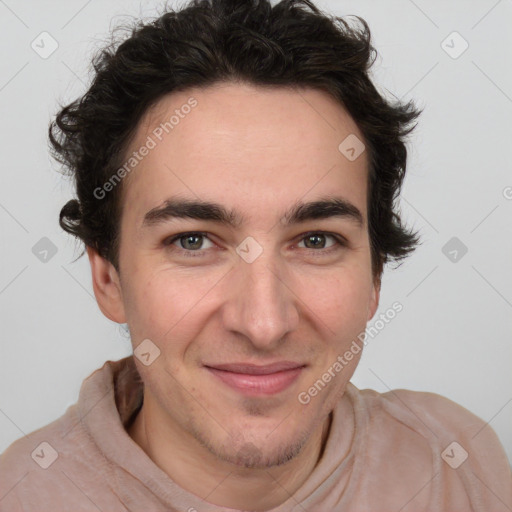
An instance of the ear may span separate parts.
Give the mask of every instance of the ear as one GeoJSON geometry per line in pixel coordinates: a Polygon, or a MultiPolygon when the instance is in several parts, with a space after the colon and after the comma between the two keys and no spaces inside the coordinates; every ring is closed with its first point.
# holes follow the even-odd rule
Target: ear
{"type": "Polygon", "coordinates": [[[376,310],[378,309],[380,297],[381,283],[381,278],[380,274],[374,278],[373,281],[370,298],[368,312],[368,316],[367,321],[371,320],[375,314],[376,310]]]}
{"type": "Polygon", "coordinates": [[[99,254],[95,249],[88,246],[86,247],[91,267],[93,286],[94,292],[99,308],[106,317],[117,323],[126,323],[126,320],[119,276],[113,265],[99,254]]]}

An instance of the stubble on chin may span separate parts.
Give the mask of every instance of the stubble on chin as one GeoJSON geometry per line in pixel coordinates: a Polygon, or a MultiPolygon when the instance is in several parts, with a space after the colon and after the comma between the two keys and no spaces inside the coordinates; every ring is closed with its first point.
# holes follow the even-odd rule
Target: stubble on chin
{"type": "Polygon", "coordinates": [[[300,430],[291,441],[289,435],[282,434],[287,430],[278,427],[278,434],[277,429],[266,436],[262,436],[261,440],[250,440],[244,431],[239,431],[229,434],[224,430],[220,430],[227,436],[223,442],[217,442],[203,429],[198,429],[195,424],[189,425],[189,432],[203,448],[207,449],[213,456],[220,460],[242,468],[251,469],[268,469],[280,466],[290,461],[299,455],[311,436],[311,430],[300,430]],[[284,435],[284,439],[276,446],[272,439],[273,435],[284,435]]]}

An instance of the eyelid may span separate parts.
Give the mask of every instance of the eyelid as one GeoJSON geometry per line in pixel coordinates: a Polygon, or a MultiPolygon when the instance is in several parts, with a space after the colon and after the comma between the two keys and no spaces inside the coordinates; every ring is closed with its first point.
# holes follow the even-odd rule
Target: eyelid
{"type": "MultiPolygon", "coordinates": [[[[311,253],[318,253],[318,255],[324,255],[337,250],[348,247],[348,240],[340,234],[330,232],[321,230],[312,230],[298,235],[298,244],[309,236],[318,235],[330,236],[335,240],[335,244],[329,248],[321,249],[312,249],[304,248],[311,253]]],[[[181,232],[165,239],[163,243],[165,247],[169,247],[182,238],[186,238],[187,236],[198,235],[202,236],[214,243],[209,236],[209,232],[195,231],[190,231],[188,232],[181,232]]],[[[192,257],[202,255],[207,250],[201,249],[195,251],[183,249],[175,246],[175,250],[192,257]]]]}
{"type": "Polygon", "coordinates": [[[299,235],[299,240],[301,241],[309,236],[315,235],[318,234],[332,237],[333,238],[340,244],[345,246],[348,245],[348,240],[343,236],[339,234],[321,230],[312,230],[299,235]]]}
{"type": "MultiPolygon", "coordinates": [[[[173,245],[177,241],[183,238],[194,235],[199,235],[210,240],[210,242],[214,243],[208,235],[210,233],[199,231],[191,231],[189,232],[181,232],[166,238],[163,242],[163,245],[167,247],[173,245]]],[[[204,250],[191,251],[184,250],[186,249],[177,248],[178,251],[182,251],[190,253],[193,252],[199,253],[200,252],[204,252],[204,250]]]]}

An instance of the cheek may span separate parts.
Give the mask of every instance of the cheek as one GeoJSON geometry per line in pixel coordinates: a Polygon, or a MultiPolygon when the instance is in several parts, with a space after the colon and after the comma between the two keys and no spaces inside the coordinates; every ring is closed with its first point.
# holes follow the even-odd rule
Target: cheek
{"type": "Polygon", "coordinates": [[[367,317],[372,288],[367,276],[352,268],[336,273],[330,273],[320,278],[301,280],[301,299],[331,330],[338,334],[340,330],[350,332],[355,328],[359,328],[365,325],[367,317]]]}
{"type": "Polygon", "coordinates": [[[125,300],[127,318],[131,328],[133,345],[137,345],[142,340],[148,338],[152,340],[167,354],[173,354],[175,359],[177,354],[186,350],[188,343],[184,340],[193,340],[208,314],[209,309],[208,302],[215,295],[212,289],[219,280],[219,276],[210,274],[195,278],[187,275],[180,275],[170,270],[163,270],[157,272],[144,274],[140,272],[134,275],[130,282],[125,300]]]}
{"type": "MultiPolygon", "coordinates": [[[[169,275],[165,276],[149,275],[142,272],[134,272],[130,277],[130,281],[123,289],[123,298],[127,319],[130,325],[133,338],[141,339],[148,338],[158,340],[170,329],[180,316],[180,311],[183,307],[184,299],[180,294],[179,287],[174,287],[169,275]]],[[[136,339],[133,340],[136,345],[136,339]]]]}
{"type": "MultiPolygon", "coordinates": [[[[123,297],[127,319],[133,336],[134,345],[147,338],[166,344],[171,340],[193,338],[196,329],[212,311],[221,306],[224,294],[215,289],[216,285],[226,286],[227,279],[221,280],[222,273],[209,271],[198,276],[197,268],[190,273],[184,272],[177,273],[175,269],[152,271],[140,265],[128,272],[130,279],[123,288],[123,297]]],[[[346,266],[330,269],[310,269],[306,272],[289,273],[290,287],[296,297],[296,306],[304,317],[310,316],[312,321],[326,329],[326,335],[331,334],[344,338],[365,327],[371,291],[371,284],[368,274],[368,269],[360,262],[353,264],[349,261],[346,266]]]]}

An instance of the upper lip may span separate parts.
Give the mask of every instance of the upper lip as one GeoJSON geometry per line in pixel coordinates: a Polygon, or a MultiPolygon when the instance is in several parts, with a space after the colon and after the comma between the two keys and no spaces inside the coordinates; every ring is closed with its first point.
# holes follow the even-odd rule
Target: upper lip
{"type": "Polygon", "coordinates": [[[304,364],[288,361],[282,361],[264,365],[257,365],[249,363],[230,363],[226,364],[204,365],[209,368],[243,374],[258,375],[266,375],[278,372],[300,368],[305,366],[304,364]]]}

